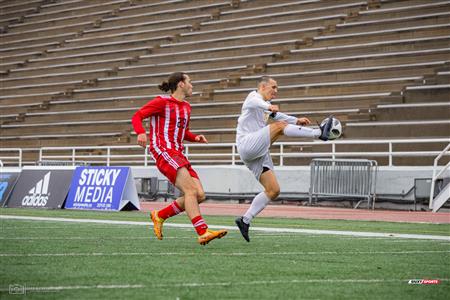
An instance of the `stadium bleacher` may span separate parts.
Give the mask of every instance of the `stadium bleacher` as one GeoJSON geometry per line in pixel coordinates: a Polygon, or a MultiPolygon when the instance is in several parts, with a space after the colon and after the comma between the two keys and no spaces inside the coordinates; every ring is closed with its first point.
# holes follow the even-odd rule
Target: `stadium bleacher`
{"type": "MultiPolygon", "coordinates": [[[[344,139],[423,138],[448,138],[450,130],[450,75],[450,1],[402,0],[335,1],[327,0],[234,1],[206,0],[195,1],[183,0],[158,1],[140,0],[5,1],[0,1],[0,36],[2,40],[0,47],[0,142],[2,148],[27,148],[24,162],[30,164],[37,160],[37,148],[44,146],[66,146],[135,144],[135,135],[129,122],[134,111],[160,92],[156,86],[173,71],[187,71],[193,80],[194,93],[190,100],[193,107],[190,129],[206,134],[210,142],[234,142],[237,117],[246,94],[254,88],[259,77],[267,73],[276,78],[280,87],[279,97],[274,101],[284,112],[308,116],[316,122],[332,113],[344,124],[344,139]]],[[[410,150],[442,150],[445,143],[409,144],[410,150]]],[[[431,164],[432,158],[403,158],[397,163],[409,165],[431,164]]],[[[361,145],[354,150],[377,151],[377,146],[361,145]]],[[[306,159],[291,160],[295,164],[306,164],[306,159]]],[[[209,149],[196,149],[194,153],[205,153],[209,149]]],[[[311,152],[321,146],[307,148],[311,152]]],[[[282,141],[293,141],[285,137],[282,141]]]]}

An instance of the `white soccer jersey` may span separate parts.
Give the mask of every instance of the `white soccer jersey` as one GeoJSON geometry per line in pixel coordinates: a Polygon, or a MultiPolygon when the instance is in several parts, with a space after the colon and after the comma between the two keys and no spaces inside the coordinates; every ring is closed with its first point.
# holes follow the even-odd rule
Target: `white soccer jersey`
{"type": "MultiPolygon", "coordinates": [[[[265,101],[261,95],[256,91],[251,91],[245,100],[242,107],[241,114],[238,120],[237,130],[236,135],[236,141],[239,145],[239,141],[246,135],[250,133],[255,132],[267,126],[267,118],[272,113],[268,110],[271,104],[269,101],[265,101]]],[[[270,118],[272,118],[277,121],[285,121],[291,124],[296,124],[298,118],[277,112],[275,116],[270,118]]]]}

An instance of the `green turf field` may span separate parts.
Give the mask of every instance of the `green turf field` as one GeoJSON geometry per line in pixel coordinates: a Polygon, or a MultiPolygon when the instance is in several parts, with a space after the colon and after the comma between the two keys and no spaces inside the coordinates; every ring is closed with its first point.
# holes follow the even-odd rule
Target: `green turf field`
{"type": "MultiPolygon", "coordinates": [[[[0,219],[0,299],[259,299],[448,299],[450,292],[450,242],[439,240],[377,238],[366,238],[346,236],[299,234],[279,234],[268,232],[252,232],[252,243],[246,243],[237,231],[230,231],[227,236],[204,247],[197,244],[194,229],[166,227],[164,241],[156,240],[149,226],[135,225],[99,224],[0,219]],[[441,279],[439,285],[408,285],[409,279],[441,279]],[[14,284],[27,289],[25,295],[9,294],[9,286],[14,284]]],[[[254,221],[254,227],[298,228],[440,235],[450,236],[450,225],[416,224],[377,222],[260,218],[254,221]]],[[[57,210],[0,209],[0,215],[10,215],[143,221],[148,221],[145,214],[137,212],[106,213],[57,210]]],[[[207,223],[232,226],[234,217],[206,217],[207,223]]],[[[171,223],[188,223],[185,215],[172,218],[171,223]]]]}

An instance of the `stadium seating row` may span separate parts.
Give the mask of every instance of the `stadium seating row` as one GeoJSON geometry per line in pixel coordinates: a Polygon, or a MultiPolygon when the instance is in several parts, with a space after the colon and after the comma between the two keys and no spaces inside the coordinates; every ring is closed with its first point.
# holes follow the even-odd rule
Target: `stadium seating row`
{"type": "MultiPolygon", "coordinates": [[[[2,5],[0,20],[2,43],[0,47],[0,113],[2,147],[76,146],[134,143],[134,134],[131,130],[130,117],[135,110],[160,92],[156,86],[171,72],[181,70],[188,72],[193,80],[195,93],[190,100],[193,106],[192,131],[206,133],[211,142],[234,142],[235,126],[242,101],[263,73],[277,78],[280,87],[279,98],[274,101],[285,112],[309,116],[317,122],[330,113],[342,120],[346,139],[373,138],[424,138],[447,137],[450,131],[448,103],[450,92],[449,68],[450,60],[450,1],[402,0],[337,1],[326,0],[234,1],[204,0],[136,1],[120,0],[102,1],[72,0],[68,1],[18,1],[2,5]]],[[[418,160],[404,161],[414,165],[418,160]]],[[[432,145],[440,149],[442,144],[432,145]]]]}

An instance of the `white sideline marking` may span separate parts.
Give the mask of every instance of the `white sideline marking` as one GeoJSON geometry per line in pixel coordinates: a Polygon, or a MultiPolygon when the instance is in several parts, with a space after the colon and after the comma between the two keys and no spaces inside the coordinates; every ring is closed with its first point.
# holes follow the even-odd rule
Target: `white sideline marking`
{"type": "MultiPolygon", "coordinates": [[[[100,252],[82,253],[77,253],[73,252],[71,253],[23,253],[25,254],[17,253],[0,253],[0,257],[66,257],[70,256],[74,257],[91,256],[197,256],[200,254],[196,252],[138,252],[134,253],[124,252],[118,252],[104,253],[100,252]]],[[[280,252],[274,252],[258,253],[258,255],[269,256],[286,256],[293,255],[297,256],[306,255],[368,255],[383,254],[404,255],[419,254],[442,253],[450,253],[450,250],[414,250],[412,251],[340,251],[342,252],[334,251],[312,251],[280,252]]],[[[254,256],[254,252],[208,252],[207,255],[216,256],[254,256]]]]}
{"type": "MultiPolygon", "coordinates": [[[[415,234],[384,233],[366,232],[344,231],[307,229],[285,228],[251,227],[251,231],[258,231],[274,233],[294,233],[324,235],[339,235],[361,237],[384,237],[393,238],[416,239],[441,240],[450,241],[450,236],[427,235],[415,234]]],[[[132,225],[139,225],[150,226],[151,222],[126,221],[110,220],[88,219],[57,218],[23,216],[0,215],[0,219],[30,220],[41,221],[75,222],[76,223],[96,223],[109,224],[132,225]]],[[[188,228],[192,228],[192,224],[176,224],[166,223],[165,227],[188,228]]],[[[238,230],[237,227],[233,226],[207,225],[211,228],[218,228],[230,230],[238,230]]]]}
{"type": "MultiPolygon", "coordinates": [[[[181,283],[153,284],[115,285],[85,285],[63,286],[34,287],[24,286],[24,290],[27,292],[44,292],[46,291],[51,292],[67,290],[96,289],[128,289],[135,288],[133,289],[150,288],[172,288],[195,287],[222,286],[239,286],[277,284],[297,284],[320,283],[328,283],[332,284],[339,283],[346,283],[353,284],[358,283],[362,284],[381,283],[402,283],[407,284],[410,279],[296,279],[292,280],[268,280],[228,282],[195,282],[181,283]]],[[[442,282],[449,282],[449,278],[435,278],[442,282]]],[[[6,292],[10,289],[9,288],[0,288],[0,292],[6,292]]]]}
{"type": "MultiPolygon", "coordinates": [[[[28,237],[24,236],[20,237],[0,237],[0,241],[4,240],[15,241],[20,241],[25,240],[23,241],[38,240],[93,240],[97,241],[114,240],[140,240],[138,239],[147,240],[156,239],[152,233],[145,236],[141,236],[133,237],[128,236],[120,237],[122,236],[106,237],[99,238],[97,237],[90,237],[86,236],[74,237],[28,237]]],[[[273,234],[257,234],[253,235],[263,238],[272,238],[277,236],[290,237],[294,237],[297,235],[289,234],[277,234],[279,235],[273,234]]],[[[175,236],[177,237],[169,236],[170,237],[164,236],[164,239],[186,239],[190,240],[194,237],[189,237],[175,236]]],[[[310,237],[318,237],[320,236],[314,235],[304,235],[310,237]]],[[[429,242],[429,240],[417,240],[420,242],[429,242]]],[[[346,239],[354,239],[350,237],[346,239]]],[[[365,238],[368,239],[374,239],[372,238],[365,238]]],[[[362,239],[361,237],[357,239],[362,239]]],[[[408,240],[405,241],[408,242],[408,240]]]]}
{"type": "MultiPolygon", "coordinates": [[[[153,238],[153,236],[149,235],[145,236],[141,236],[135,237],[126,236],[122,237],[118,236],[110,237],[100,237],[102,238],[96,237],[0,237],[0,241],[3,240],[27,240],[25,241],[34,240],[93,240],[98,241],[103,240],[101,241],[108,240],[137,240],[139,239],[148,240],[153,238]]],[[[164,239],[192,239],[192,237],[164,237],[164,239]]]]}

